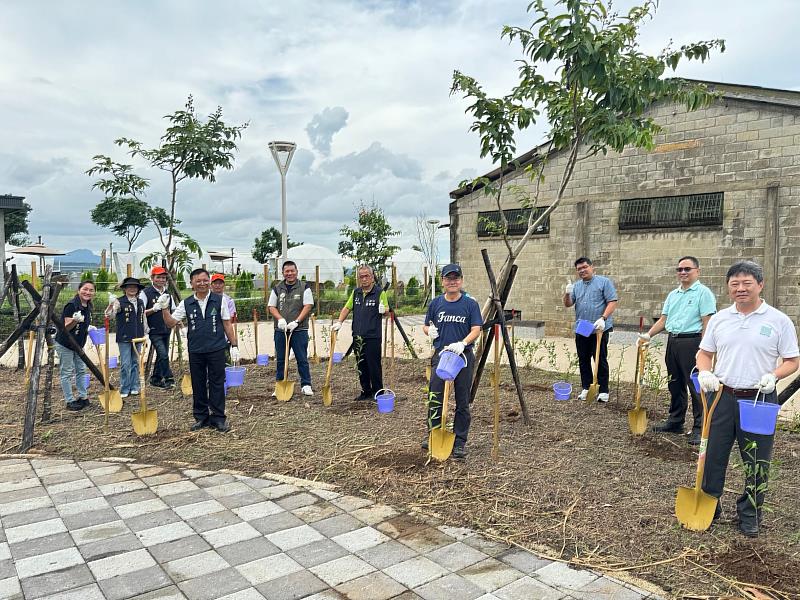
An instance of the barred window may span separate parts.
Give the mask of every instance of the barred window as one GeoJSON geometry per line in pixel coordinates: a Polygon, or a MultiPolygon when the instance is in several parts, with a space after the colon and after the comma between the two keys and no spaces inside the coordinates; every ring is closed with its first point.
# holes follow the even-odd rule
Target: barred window
{"type": "MultiPolygon", "coordinates": [[[[508,236],[523,236],[527,230],[529,220],[532,209],[534,212],[534,221],[549,207],[544,206],[531,209],[507,209],[503,211],[508,222],[508,236]]],[[[477,226],[477,234],[479,238],[498,237],[502,236],[502,220],[499,211],[484,211],[478,213],[477,226]]],[[[536,228],[533,235],[544,235],[549,234],[549,214],[536,228]]]]}
{"type": "Polygon", "coordinates": [[[704,228],[718,227],[722,225],[723,213],[723,192],[713,193],[624,200],[620,200],[619,221],[619,230],[626,230],[693,227],[704,228]]]}

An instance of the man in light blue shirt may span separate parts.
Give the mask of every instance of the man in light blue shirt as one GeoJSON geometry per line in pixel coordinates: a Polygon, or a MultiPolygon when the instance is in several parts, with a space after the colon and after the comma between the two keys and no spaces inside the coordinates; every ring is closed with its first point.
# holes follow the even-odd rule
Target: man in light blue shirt
{"type": "MultiPolygon", "coordinates": [[[[580,279],[575,283],[567,283],[562,301],[566,307],[575,306],[576,322],[581,319],[594,323],[594,329],[602,331],[600,354],[598,365],[598,381],[599,387],[598,402],[607,403],[609,398],[609,369],[607,355],[608,337],[614,326],[611,317],[617,305],[618,299],[615,288],[610,279],[595,274],[591,259],[582,256],[573,263],[580,279]]],[[[576,333],[575,338],[582,388],[579,398],[584,400],[593,381],[592,359],[595,355],[597,335],[593,334],[587,338],[576,333]]]]}
{"type": "Polygon", "coordinates": [[[684,422],[687,409],[687,387],[691,396],[694,419],[689,444],[699,445],[702,425],[702,404],[690,378],[703,333],[710,318],[716,311],[716,301],[712,292],[698,281],[700,273],[699,260],[692,256],[684,256],[679,261],[675,271],[680,285],[669,294],[663,306],[662,315],[645,334],[639,334],[643,342],[647,343],[653,335],[665,330],[669,333],[665,357],[666,366],[669,377],[668,387],[671,397],[669,416],[666,421],[653,426],[652,430],[657,432],[684,433],[684,422]]]}

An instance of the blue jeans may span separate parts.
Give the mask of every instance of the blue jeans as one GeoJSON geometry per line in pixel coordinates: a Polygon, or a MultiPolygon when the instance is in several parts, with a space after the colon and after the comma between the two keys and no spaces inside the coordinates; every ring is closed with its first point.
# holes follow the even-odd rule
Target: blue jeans
{"type": "Polygon", "coordinates": [[[154,348],[156,356],[154,366],[151,377],[151,382],[161,383],[163,381],[174,381],[174,376],[170,368],[169,359],[169,333],[164,334],[150,334],[150,340],[154,348]]]}
{"type": "MultiPolygon", "coordinates": [[[[139,391],[140,387],[138,361],[134,351],[132,342],[118,342],[120,361],[120,392],[123,394],[139,391]]],[[[141,353],[142,346],[140,342],[135,349],[141,353]]]]}
{"type": "MultiPolygon", "coordinates": [[[[290,347],[294,353],[301,382],[301,386],[311,385],[311,376],[307,353],[309,338],[308,330],[304,330],[296,329],[291,336],[290,347]]],[[[276,329],[274,336],[276,359],[276,381],[282,381],[284,377],[285,361],[285,353],[286,349],[284,332],[276,329]]]]}
{"type": "Polygon", "coordinates": [[[65,402],[69,403],[75,400],[72,390],[72,381],[75,380],[78,394],[78,398],[84,399],[88,398],[88,394],[85,383],[84,378],[87,369],[83,361],[77,353],[55,341],[55,348],[59,357],[59,376],[65,402]]]}

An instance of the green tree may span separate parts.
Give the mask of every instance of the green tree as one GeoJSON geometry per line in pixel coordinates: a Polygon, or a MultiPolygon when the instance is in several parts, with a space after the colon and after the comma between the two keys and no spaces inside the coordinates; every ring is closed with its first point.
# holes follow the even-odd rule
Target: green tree
{"type": "MultiPolygon", "coordinates": [[[[255,260],[263,264],[267,262],[269,257],[279,255],[282,249],[282,236],[280,231],[274,227],[270,227],[261,233],[259,237],[255,238],[252,255],[255,260]]],[[[304,242],[294,242],[287,235],[287,249],[301,245],[304,242]]]]}
{"type": "Polygon", "coordinates": [[[11,211],[5,213],[4,225],[5,237],[6,241],[11,245],[18,246],[23,246],[30,243],[30,239],[28,236],[29,214],[33,209],[28,203],[23,201],[23,209],[11,211]]]}
{"type": "MultiPolygon", "coordinates": [[[[458,71],[454,72],[451,94],[461,94],[471,103],[466,110],[474,119],[470,129],[478,133],[481,141],[481,157],[489,156],[502,172],[515,167],[513,156],[516,150],[515,133],[533,125],[542,114],[549,126],[548,141],[538,148],[538,154],[525,170],[535,184],[533,194],[514,189],[512,193],[524,209],[537,206],[539,184],[548,161],[556,156],[566,157],[557,191],[549,207],[540,213],[532,210],[525,234],[513,244],[506,234],[508,225],[500,206],[503,178],[491,182],[486,176],[462,183],[493,197],[502,216],[501,230],[507,253],[498,278],[498,288],[503,289],[513,264],[539,225],[558,207],[571,179],[576,162],[586,157],[612,150],[620,153],[627,147],[653,149],[655,136],[663,129],[646,112],[653,103],[661,101],[678,102],[693,110],[710,104],[716,97],[705,85],[675,77],[663,77],[668,68],[674,71],[682,60],[706,60],[714,50],[725,51],[724,40],[699,41],[674,49],[668,46],[656,57],[641,52],[638,38],[642,24],[653,17],[657,7],[657,0],[648,0],[624,13],[608,12],[604,0],[558,0],[559,14],[552,15],[542,0],[534,0],[527,8],[536,18],[529,28],[504,26],[501,37],[520,44],[522,56],[517,62],[519,82],[503,97],[489,97],[476,79],[458,71]]],[[[487,300],[482,310],[485,317],[492,313],[491,301],[487,300]]]]}
{"type": "Polygon", "coordinates": [[[399,230],[393,230],[381,209],[374,204],[367,206],[362,202],[358,208],[356,227],[344,226],[340,229],[340,233],[345,239],[339,242],[338,250],[341,255],[355,260],[357,264],[367,264],[373,267],[379,276],[384,274],[386,260],[390,258],[399,250],[398,246],[389,245],[389,238],[401,234],[399,230]]]}
{"type": "MultiPolygon", "coordinates": [[[[168,210],[149,205],[146,211],[141,204],[137,205],[144,210],[148,222],[156,228],[164,250],[153,253],[141,262],[144,269],[155,263],[165,259],[170,273],[187,270],[191,255],[201,256],[199,244],[187,234],[177,229],[180,220],[176,218],[177,198],[179,184],[186,179],[201,179],[214,183],[218,169],[232,169],[237,143],[247,125],[229,126],[222,120],[222,108],[218,107],[205,121],[196,115],[193,99],[190,94],[184,108],[164,117],[169,123],[157,147],[148,149],[139,142],[128,138],[119,138],[113,143],[126,149],[130,157],[143,159],[149,167],[163,171],[168,175],[169,187],[168,210]]],[[[104,201],[135,200],[142,202],[150,184],[149,180],[134,173],[132,165],[119,163],[104,155],[98,155],[93,158],[95,165],[86,172],[89,176],[101,175],[92,187],[101,190],[105,196],[104,201]]]]}

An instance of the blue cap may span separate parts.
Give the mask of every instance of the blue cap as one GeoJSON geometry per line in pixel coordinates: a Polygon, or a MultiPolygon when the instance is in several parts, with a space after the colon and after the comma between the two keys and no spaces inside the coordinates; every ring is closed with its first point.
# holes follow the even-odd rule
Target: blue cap
{"type": "Polygon", "coordinates": [[[450,274],[454,273],[462,277],[463,277],[463,273],[461,268],[458,264],[452,263],[444,266],[441,271],[441,276],[445,277],[450,274]]]}

